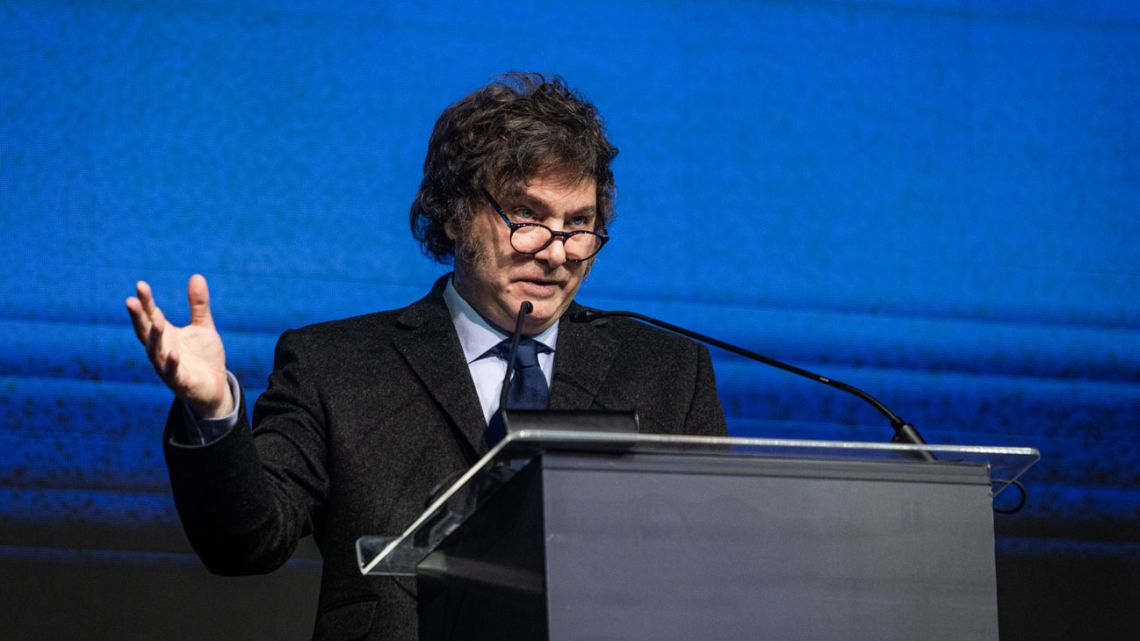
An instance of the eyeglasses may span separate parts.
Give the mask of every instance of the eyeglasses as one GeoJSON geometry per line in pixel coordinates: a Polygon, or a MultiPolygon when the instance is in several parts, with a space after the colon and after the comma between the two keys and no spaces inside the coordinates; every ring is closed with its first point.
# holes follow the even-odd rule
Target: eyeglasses
{"type": "Polygon", "coordinates": [[[499,204],[487,190],[483,188],[483,193],[491,205],[510,229],[510,240],[512,248],[521,254],[534,255],[548,247],[556,239],[562,240],[568,262],[576,263],[588,260],[598,253],[609,239],[608,235],[585,230],[567,231],[555,231],[540,223],[518,223],[511,221],[499,204]]]}

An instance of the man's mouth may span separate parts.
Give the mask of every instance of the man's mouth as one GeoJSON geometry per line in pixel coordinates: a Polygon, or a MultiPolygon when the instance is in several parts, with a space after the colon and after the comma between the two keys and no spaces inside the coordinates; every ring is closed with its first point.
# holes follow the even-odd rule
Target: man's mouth
{"type": "Polygon", "coordinates": [[[525,292],[532,295],[549,295],[558,291],[562,286],[562,281],[539,279],[523,279],[517,281],[522,287],[525,292]]]}

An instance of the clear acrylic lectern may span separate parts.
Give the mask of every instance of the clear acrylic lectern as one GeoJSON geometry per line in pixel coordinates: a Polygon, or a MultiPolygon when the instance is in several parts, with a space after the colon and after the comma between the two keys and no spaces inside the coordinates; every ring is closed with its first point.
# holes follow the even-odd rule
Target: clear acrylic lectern
{"type": "Polygon", "coordinates": [[[363,574],[416,576],[421,639],[679,640],[754,639],[998,639],[992,498],[1039,459],[1035,449],[697,437],[543,430],[513,432],[445,491],[400,537],[361,537],[356,547],[363,574]],[[935,456],[933,463],[915,455],[925,450],[935,456]]]}

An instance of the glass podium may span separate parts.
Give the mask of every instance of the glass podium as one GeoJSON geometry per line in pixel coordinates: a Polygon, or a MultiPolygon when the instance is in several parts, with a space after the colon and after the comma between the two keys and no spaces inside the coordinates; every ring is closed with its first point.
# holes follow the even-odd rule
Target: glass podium
{"type": "Polygon", "coordinates": [[[933,445],[908,445],[881,443],[609,433],[544,429],[513,432],[435,498],[418,518],[398,537],[364,536],[357,540],[357,557],[362,574],[385,576],[415,576],[417,567],[452,533],[527,466],[547,452],[574,453],[612,458],[618,456],[643,462],[680,456],[688,463],[697,461],[706,474],[709,470],[761,475],[779,473],[781,462],[795,462],[799,475],[816,468],[820,473],[833,475],[860,465],[873,465],[869,473],[890,476],[908,475],[935,482],[950,478],[974,478],[991,484],[991,496],[997,496],[1039,459],[1039,452],[1033,448],[933,445]],[[927,451],[937,460],[928,463],[916,454],[927,451]],[[764,463],[755,469],[745,470],[759,462],[764,463]]]}

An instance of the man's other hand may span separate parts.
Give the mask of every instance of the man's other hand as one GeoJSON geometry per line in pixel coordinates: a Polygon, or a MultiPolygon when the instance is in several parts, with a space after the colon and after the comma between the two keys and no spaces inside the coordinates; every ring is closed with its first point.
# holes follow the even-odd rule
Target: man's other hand
{"type": "Polygon", "coordinates": [[[226,372],[224,346],[210,314],[208,284],[202,275],[196,274],[189,279],[188,292],[190,323],[180,328],[168,322],[160,308],[156,304],[150,286],[144,281],[136,282],[137,296],[126,298],[126,304],[135,332],[155,370],[163,381],[179,398],[188,403],[197,418],[205,419],[222,417],[232,412],[235,405],[226,372]]]}

